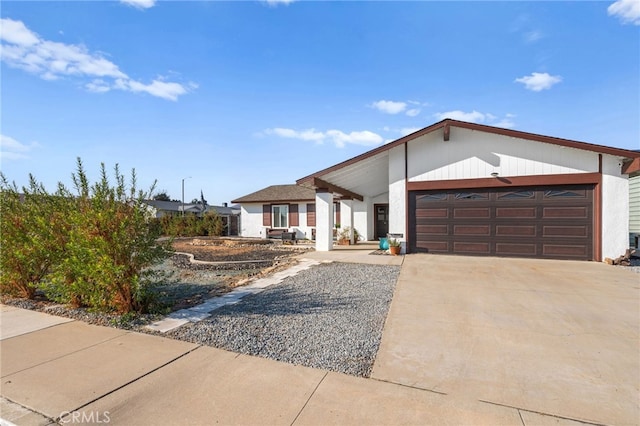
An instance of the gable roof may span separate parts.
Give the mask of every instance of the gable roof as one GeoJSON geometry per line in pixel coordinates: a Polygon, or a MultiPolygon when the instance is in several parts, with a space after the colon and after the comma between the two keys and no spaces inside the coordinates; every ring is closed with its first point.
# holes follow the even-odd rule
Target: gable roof
{"type": "Polygon", "coordinates": [[[289,184],[285,185],[273,185],[231,201],[234,203],[239,203],[278,202],[309,201],[315,201],[315,190],[293,184],[289,184]]]}
{"type": "Polygon", "coordinates": [[[630,164],[626,166],[628,174],[634,172],[640,165],[640,153],[634,151],[577,141],[536,134],[491,126],[450,119],[445,119],[436,123],[389,143],[327,168],[297,180],[297,185],[302,185],[331,172],[372,157],[425,135],[442,129],[444,140],[448,140],[451,127],[457,127],[510,137],[535,141],[584,150],[621,157],[630,160],[630,164]]]}

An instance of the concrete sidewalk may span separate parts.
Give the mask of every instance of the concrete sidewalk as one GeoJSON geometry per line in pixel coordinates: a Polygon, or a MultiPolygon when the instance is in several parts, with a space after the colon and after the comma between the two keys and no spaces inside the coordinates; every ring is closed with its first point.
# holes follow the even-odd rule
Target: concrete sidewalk
{"type": "Polygon", "coordinates": [[[484,424],[523,425],[523,417],[534,419],[531,424],[568,422],[515,409],[372,379],[365,379],[248,356],[151,335],[92,325],[16,308],[3,306],[0,310],[2,399],[0,417],[6,422],[21,425],[41,425],[58,423],[107,423],[117,425],[272,424],[295,425],[314,424],[435,424],[439,425],[484,424]]]}

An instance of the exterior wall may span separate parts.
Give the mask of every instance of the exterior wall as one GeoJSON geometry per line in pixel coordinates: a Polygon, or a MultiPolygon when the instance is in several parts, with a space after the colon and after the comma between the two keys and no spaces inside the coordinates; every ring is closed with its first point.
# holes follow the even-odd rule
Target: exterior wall
{"type": "MultiPolygon", "coordinates": [[[[262,207],[264,203],[249,203],[241,205],[241,217],[240,221],[241,227],[240,235],[243,237],[262,238],[266,238],[265,227],[263,224],[262,207]]],[[[301,203],[281,203],[284,204],[298,204],[299,226],[289,227],[289,231],[295,231],[297,239],[302,239],[307,238],[311,240],[313,227],[308,226],[307,217],[307,211],[306,206],[307,202],[301,203]]]]}
{"type": "Polygon", "coordinates": [[[629,231],[629,182],[626,175],[621,175],[621,171],[622,161],[618,158],[603,154],[602,204],[602,257],[615,258],[624,254],[629,245],[628,237],[629,231]]]}
{"type": "MultiPolygon", "coordinates": [[[[599,171],[599,153],[587,151],[458,128],[452,128],[450,141],[443,141],[442,135],[437,132],[423,136],[408,143],[408,171],[409,181],[447,180],[483,178],[490,177],[492,172],[498,172],[501,177],[581,173],[591,173],[599,171]]],[[[628,246],[629,228],[629,183],[626,175],[621,175],[621,159],[614,156],[603,154],[602,203],[602,257],[614,258],[623,254],[628,246]]],[[[400,184],[397,180],[400,155],[390,154],[390,198],[405,207],[405,199],[398,196],[400,184]]],[[[401,228],[404,233],[404,219],[400,221],[400,212],[394,207],[393,222],[389,222],[391,229],[401,228]]]]}
{"type": "Polygon", "coordinates": [[[640,234],[640,174],[629,178],[629,232],[633,234],[640,234]]]}
{"type": "Polygon", "coordinates": [[[597,153],[487,133],[453,127],[449,141],[443,141],[442,135],[438,132],[430,133],[408,143],[408,172],[410,181],[445,180],[483,178],[490,177],[492,172],[498,172],[501,177],[590,172],[598,172],[598,157],[597,153]]]}
{"type": "Polygon", "coordinates": [[[333,194],[326,192],[316,192],[316,199],[315,203],[316,207],[316,223],[317,227],[316,238],[316,242],[315,246],[317,251],[328,251],[332,250],[333,244],[334,212],[333,201],[333,194]]]}
{"type": "MultiPolygon", "coordinates": [[[[403,234],[402,238],[397,239],[406,243],[406,195],[405,172],[405,146],[398,146],[390,150],[389,157],[389,191],[388,195],[389,203],[389,233],[394,234],[403,234]]],[[[405,243],[403,245],[402,252],[406,251],[405,243]]]]}
{"type": "Polygon", "coordinates": [[[358,232],[361,236],[361,240],[370,240],[373,234],[373,230],[368,224],[369,219],[371,218],[372,210],[372,204],[367,203],[367,198],[363,201],[353,200],[353,209],[354,227],[358,232]]]}
{"type": "Polygon", "coordinates": [[[242,237],[265,238],[264,232],[264,228],[262,224],[262,204],[241,204],[241,227],[240,234],[242,237]]]}

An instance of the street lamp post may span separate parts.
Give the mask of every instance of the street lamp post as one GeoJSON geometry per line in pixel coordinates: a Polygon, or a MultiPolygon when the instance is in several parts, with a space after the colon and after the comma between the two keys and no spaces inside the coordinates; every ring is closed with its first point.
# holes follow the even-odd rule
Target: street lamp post
{"type": "Polygon", "coordinates": [[[182,178],[182,217],[184,217],[184,210],[185,206],[184,199],[184,183],[185,179],[188,179],[192,177],[190,176],[188,177],[182,178]]]}

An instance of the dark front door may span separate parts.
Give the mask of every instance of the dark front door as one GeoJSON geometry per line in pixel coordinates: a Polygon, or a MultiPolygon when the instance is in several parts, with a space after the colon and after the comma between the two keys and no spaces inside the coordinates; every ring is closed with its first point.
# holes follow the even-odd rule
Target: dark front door
{"type": "Polygon", "coordinates": [[[374,204],[375,216],[375,237],[377,238],[386,237],[388,233],[389,208],[389,204],[374,204]]]}

